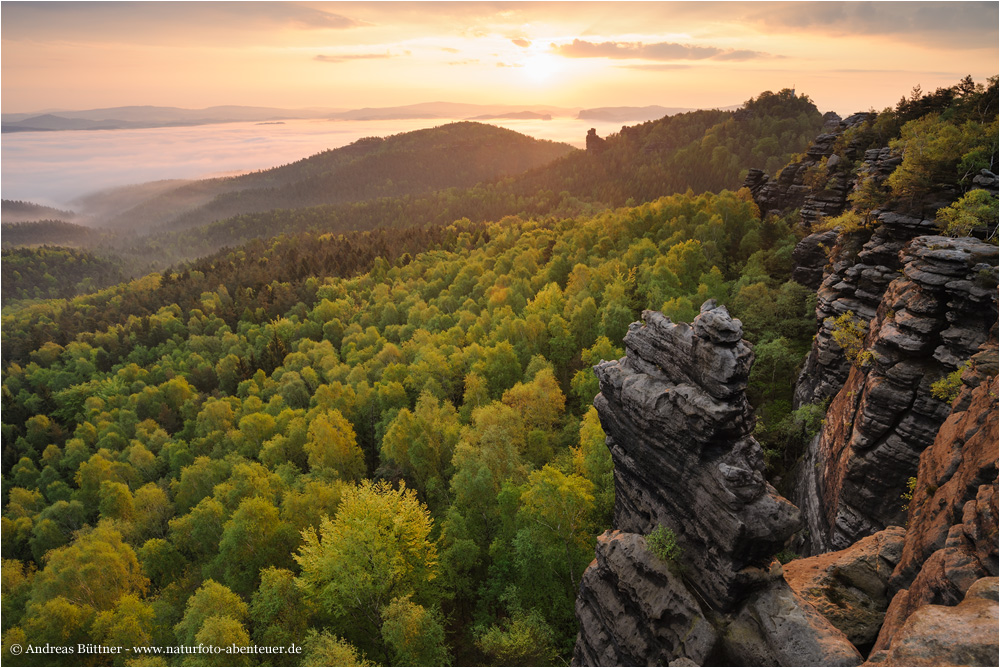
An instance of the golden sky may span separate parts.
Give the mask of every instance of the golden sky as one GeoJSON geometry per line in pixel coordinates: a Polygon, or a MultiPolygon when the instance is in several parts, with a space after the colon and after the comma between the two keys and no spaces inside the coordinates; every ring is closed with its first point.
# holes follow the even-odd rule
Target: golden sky
{"type": "Polygon", "coordinates": [[[2,110],[6,112],[96,108],[127,105],[158,105],[197,108],[226,104],[347,109],[441,101],[585,107],[658,104],[677,108],[737,105],[762,91],[793,87],[812,98],[821,109],[844,113],[891,105],[918,83],[925,91],[952,84],[968,73],[979,82],[998,72],[998,2],[718,2],[411,2],[7,2],[2,3],[2,110]]]}

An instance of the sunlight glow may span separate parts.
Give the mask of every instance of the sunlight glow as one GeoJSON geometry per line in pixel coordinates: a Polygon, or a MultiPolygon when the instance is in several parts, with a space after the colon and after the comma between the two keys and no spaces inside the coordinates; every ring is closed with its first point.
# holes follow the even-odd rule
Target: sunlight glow
{"type": "Polygon", "coordinates": [[[562,64],[559,58],[551,54],[545,53],[535,53],[526,57],[522,62],[523,70],[526,77],[531,81],[535,83],[543,83],[549,81],[562,70],[562,64]]]}

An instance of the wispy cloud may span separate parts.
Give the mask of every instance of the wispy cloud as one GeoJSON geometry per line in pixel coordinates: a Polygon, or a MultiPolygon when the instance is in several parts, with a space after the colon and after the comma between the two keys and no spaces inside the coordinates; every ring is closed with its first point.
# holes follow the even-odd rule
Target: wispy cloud
{"type": "Polygon", "coordinates": [[[312,59],[319,62],[334,63],[338,63],[352,61],[363,60],[386,59],[410,55],[411,52],[407,51],[398,54],[393,54],[389,52],[381,53],[357,54],[333,54],[335,55],[321,54],[317,55],[312,59]]]}
{"type": "Polygon", "coordinates": [[[639,64],[623,65],[617,66],[623,69],[637,70],[642,71],[669,71],[691,69],[693,65],[687,64],[661,63],[656,63],[652,64],[639,64]]]}
{"type": "Polygon", "coordinates": [[[636,42],[591,42],[574,38],[572,43],[560,45],[552,44],[551,49],[559,55],[570,58],[595,58],[628,59],[662,61],[683,60],[704,60],[708,59],[736,61],[773,57],[769,54],[757,51],[726,49],[710,46],[689,45],[670,42],[646,43],[636,42]]]}
{"type": "Polygon", "coordinates": [[[947,2],[851,2],[749,3],[736,9],[744,14],[743,20],[769,33],[785,31],[789,29],[811,31],[837,36],[854,35],[877,35],[891,38],[912,40],[916,37],[926,40],[928,47],[977,48],[996,46],[998,37],[998,22],[1000,11],[996,2],[947,2]]]}
{"type": "Polygon", "coordinates": [[[527,48],[531,46],[532,42],[526,39],[522,38],[514,38],[510,41],[517,46],[524,48],[527,48]]]}

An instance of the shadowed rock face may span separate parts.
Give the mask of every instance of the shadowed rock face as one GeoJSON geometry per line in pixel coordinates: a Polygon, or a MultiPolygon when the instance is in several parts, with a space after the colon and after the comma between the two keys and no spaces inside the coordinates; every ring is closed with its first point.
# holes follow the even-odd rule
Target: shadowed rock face
{"type": "Polygon", "coordinates": [[[873,317],[864,346],[873,354],[870,363],[862,368],[851,367],[845,383],[831,404],[823,430],[808,450],[797,480],[796,499],[804,513],[809,533],[808,550],[813,553],[846,548],[859,539],[894,524],[903,524],[905,517],[900,495],[906,491],[908,478],[915,476],[920,453],[930,445],[949,412],[948,405],[931,395],[931,384],[974,355],[997,319],[996,286],[997,247],[970,238],[917,237],[899,252],[900,272],[886,290],[873,317]]]}
{"type": "Polygon", "coordinates": [[[615,529],[645,535],[661,524],[675,531],[686,563],[690,563],[689,582],[718,610],[730,609],[752,588],[767,580],[768,563],[799,525],[799,512],[765,481],[763,457],[759,444],[750,436],[753,415],[744,393],[753,356],[749,344],[742,340],[742,324],[710,300],[692,325],[676,324],[658,312],[644,312],[645,325],[633,324],[625,338],[626,357],[616,362],[605,362],[595,367],[602,389],[595,402],[615,465],[615,529]]]}
{"type": "Polygon", "coordinates": [[[665,665],[678,656],[683,656],[699,665],[707,664],[718,639],[718,634],[702,612],[699,602],[684,586],[680,578],[670,567],[647,550],[645,537],[635,534],[609,531],[598,538],[595,560],[584,574],[577,605],[581,626],[589,633],[581,633],[575,649],[574,663],[578,665],[665,665]]]}
{"type": "Polygon", "coordinates": [[[574,665],[858,665],[862,657],[841,632],[787,586],[775,554],[799,526],[799,512],[764,480],[761,446],[750,436],[753,417],[744,393],[753,356],[749,343],[742,340],[742,323],[731,318],[725,308],[708,301],[692,325],[673,323],[660,313],[644,312],[645,324],[633,323],[625,339],[626,357],[595,366],[602,390],[595,401],[615,464],[615,529],[599,537],[595,558],[584,574],[576,604],[580,630],[574,654],[574,665]],[[669,565],[647,550],[645,536],[660,524],[674,531],[681,552],[669,565]]]}
{"type": "Polygon", "coordinates": [[[911,501],[903,552],[889,582],[894,595],[874,649],[890,665],[904,665],[919,654],[921,662],[910,665],[951,665],[968,662],[967,652],[978,652],[978,657],[993,655],[993,661],[976,665],[996,665],[996,578],[998,571],[998,442],[1000,438],[998,410],[997,348],[994,328],[993,339],[982,346],[982,351],[972,358],[973,366],[963,374],[964,391],[953,403],[951,414],[941,427],[932,446],[923,451],[911,501]],[[992,621],[992,642],[983,642],[982,632],[974,639],[961,627],[991,621],[967,606],[977,582],[982,583],[982,578],[992,578],[992,621]],[[936,631],[934,642],[924,642],[920,635],[928,631],[922,624],[927,620],[954,633],[953,644],[964,648],[956,654],[943,641],[948,637],[936,631]]]}

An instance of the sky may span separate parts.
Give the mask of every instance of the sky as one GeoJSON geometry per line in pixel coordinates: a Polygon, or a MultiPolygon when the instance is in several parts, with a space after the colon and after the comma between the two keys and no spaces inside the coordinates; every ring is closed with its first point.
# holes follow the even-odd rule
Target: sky
{"type": "Polygon", "coordinates": [[[953,84],[969,73],[979,82],[998,72],[998,2],[691,2],[417,2],[3,2],[2,6],[2,110],[6,113],[148,104],[194,108],[230,104],[347,109],[444,101],[492,104],[544,104],[568,107],[634,106],[709,107],[736,105],[764,91],[791,88],[810,96],[820,109],[847,113],[892,105],[918,84],[926,91],[953,84]]]}

